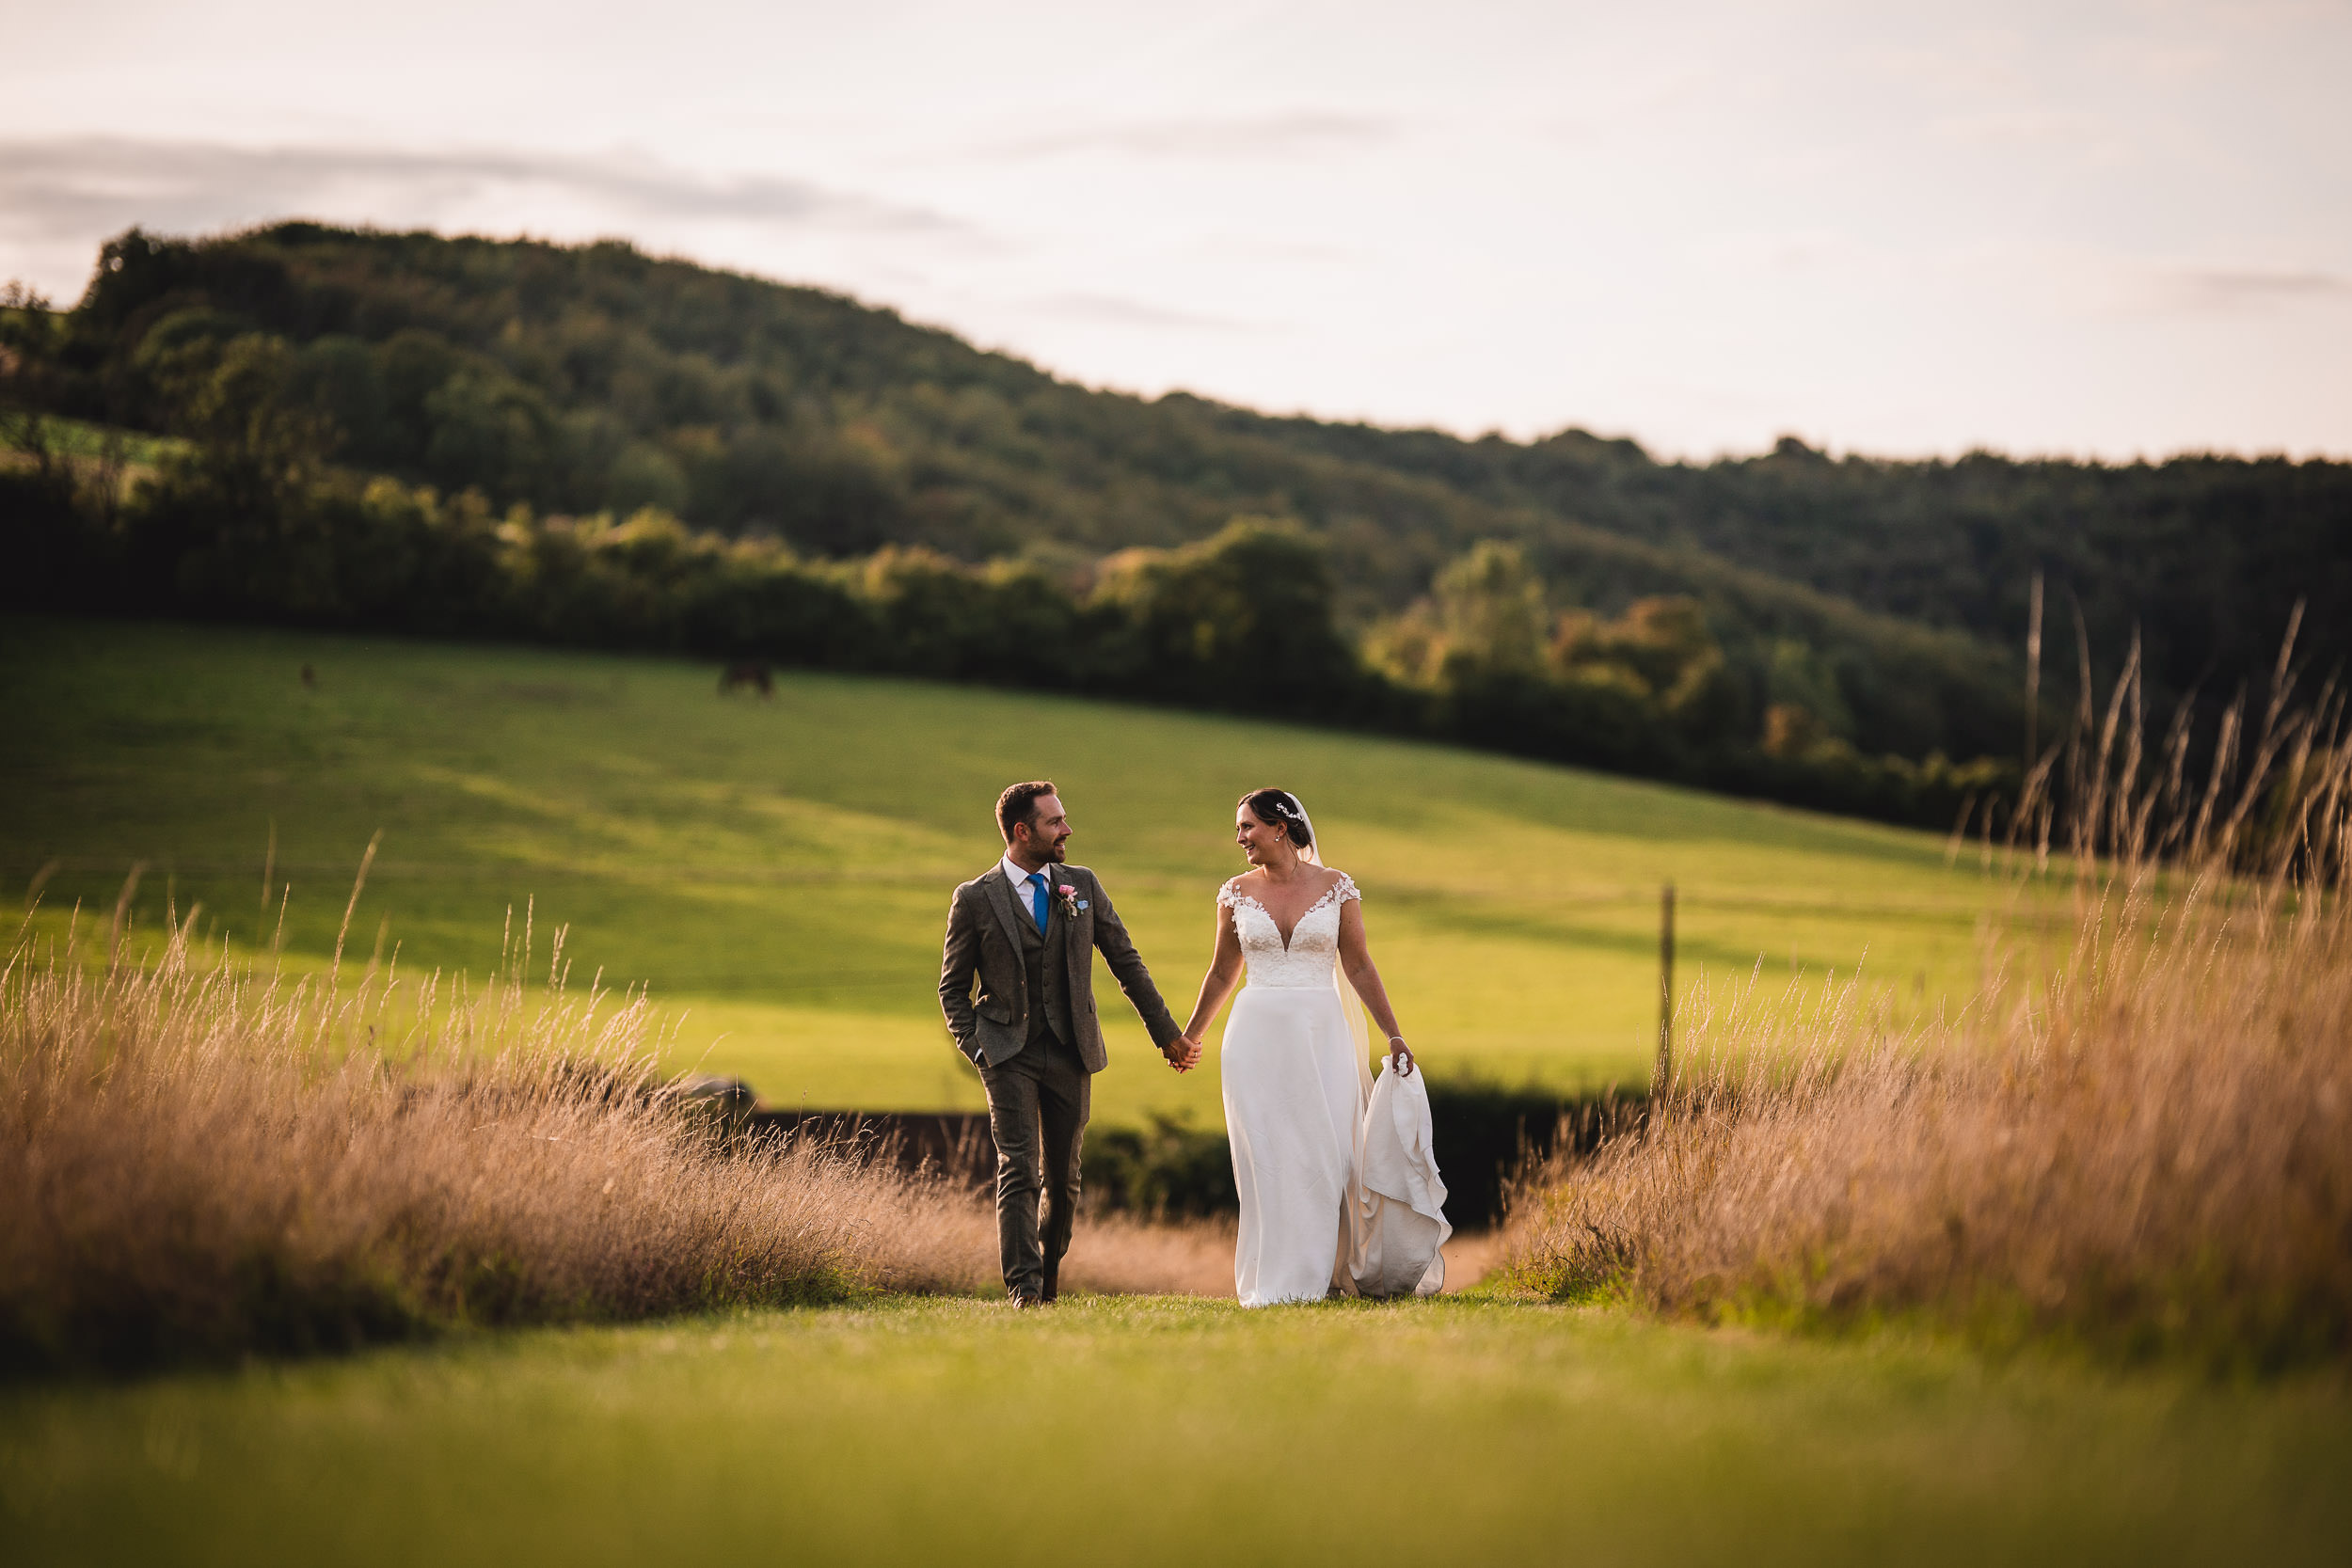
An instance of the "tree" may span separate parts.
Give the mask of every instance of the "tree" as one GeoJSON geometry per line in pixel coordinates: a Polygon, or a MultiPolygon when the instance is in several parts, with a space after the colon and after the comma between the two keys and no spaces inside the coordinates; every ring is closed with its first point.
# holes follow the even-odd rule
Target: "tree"
{"type": "Polygon", "coordinates": [[[1484,540],[1438,576],[1435,586],[1445,646],[1444,664],[1463,678],[1507,676],[1532,677],[1542,672],[1549,626],[1543,583],[1519,546],[1484,540]]]}
{"type": "Polygon", "coordinates": [[[1171,551],[1133,550],[1105,562],[1095,602],[1123,622],[1109,665],[1119,677],[1154,695],[1232,709],[1288,715],[1330,713],[1333,702],[1352,705],[1360,685],[1354,652],[1340,637],[1333,623],[1332,590],[1325,550],[1293,523],[1239,515],[1210,540],[1171,551]]]}

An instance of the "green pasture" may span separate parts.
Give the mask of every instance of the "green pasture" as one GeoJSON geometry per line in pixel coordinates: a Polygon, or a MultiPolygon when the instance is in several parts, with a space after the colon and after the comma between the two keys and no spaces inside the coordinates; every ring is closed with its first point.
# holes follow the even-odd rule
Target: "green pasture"
{"type": "Polygon", "coordinates": [[[1384,1307],[1341,1304],[1260,1311],[1181,1298],[1079,1298],[1038,1315],[957,1299],[492,1336],[325,1362],[0,1392],[0,1531],[10,1562],[583,1564],[709,1561],[1203,1564],[1599,1562],[1864,1564],[2336,1562],[2352,1532],[2352,1422],[2336,1386],[2220,1386],[2153,1377],[2111,1379],[2058,1363],[1990,1367],[1966,1354],[1895,1340],[1815,1342],[1645,1324],[1615,1312],[1452,1298],[1384,1307]]]}
{"type": "MultiPolygon", "coordinates": [[[[52,416],[39,417],[40,438],[59,455],[86,463],[112,458],[135,469],[152,470],[168,458],[191,451],[191,443],[183,438],[52,416]]],[[[20,460],[18,451],[0,448],[0,465],[20,460]]]]}
{"type": "MultiPolygon", "coordinates": [[[[978,1107],[978,1083],[946,1046],[936,1007],[936,963],[949,889],[996,858],[992,801],[1004,783],[1040,773],[1058,780],[1077,828],[1073,856],[1100,871],[1174,1009],[1184,1014],[1209,952],[1215,888],[1241,863],[1230,841],[1232,801],[1244,788],[1278,782],[1305,797],[1336,863],[1362,883],[1376,958],[1432,1072],[1573,1087],[1645,1078],[1655,1031],[1658,888],[1677,884],[1684,987],[1849,973],[1861,960],[1903,1006],[1931,1006],[1973,985],[1984,915],[2007,896],[1968,850],[1949,867],[1944,838],[1422,744],[1025,693],[786,672],[772,699],[716,694],[714,669],[691,661],[255,630],[16,618],[0,622],[0,874],[16,898],[44,873],[36,927],[62,934],[80,902],[82,938],[99,944],[133,863],[148,864],[132,907],[132,941],[152,940],[168,910],[246,953],[280,941],[289,966],[323,966],[331,952],[364,845],[380,831],[382,846],[352,922],[345,970],[396,955],[401,973],[493,970],[508,921],[531,920],[536,974],[559,927],[572,983],[644,984],[676,1020],[675,1061],[746,1076],[772,1103],[886,1109],[978,1107]]],[[[1122,1121],[1160,1109],[1215,1125],[1220,1115],[1215,1069],[1177,1078],[1153,1053],[1102,974],[1115,1065],[1098,1083],[1098,1118],[1122,1121]]]]}

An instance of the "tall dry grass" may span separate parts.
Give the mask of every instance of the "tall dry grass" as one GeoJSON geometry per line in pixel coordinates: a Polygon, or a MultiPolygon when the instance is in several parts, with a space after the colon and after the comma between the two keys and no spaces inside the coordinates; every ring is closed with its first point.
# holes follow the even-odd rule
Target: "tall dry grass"
{"type": "Polygon", "coordinates": [[[2026,935],[1991,942],[1981,990],[1950,1014],[1897,1027],[1883,997],[1855,980],[1800,998],[1724,986],[1699,997],[1684,1063],[1642,1126],[1526,1176],[1511,1215],[1505,1276],[1561,1297],[1618,1295],[1667,1313],[1836,1325],[1887,1319],[1925,1320],[1997,1342],[2057,1337],[2122,1356],[2184,1355],[2262,1369],[2352,1354],[2352,920],[2343,900],[2352,749],[2333,690],[2295,711],[2284,654],[2269,705],[2248,745],[2241,705],[2224,714],[2202,788],[2185,783],[2185,722],[2151,757],[2137,740],[2134,659],[2099,719],[2086,701],[2073,737],[2038,767],[2008,846],[2025,901],[2072,900],[2072,938],[2051,952],[2026,935]],[[2073,854],[2055,891],[2042,879],[2054,842],[2073,854]]]}
{"type": "MultiPolygon", "coordinates": [[[[1168,1294],[1232,1299],[1235,1293],[1234,1262],[1237,1223],[1231,1217],[1152,1218],[1120,1212],[1093,1215],[1082,1213],[1058,1275],[1062,1291],[1073,1293],[1168,1294]]],[[[993,1212],[985,1211],[992,1248],[988,1261],[991,1282],[994,1281],[993,1212]]]]}
{"type": "Polygon", "coordinates": [[[655,1074],[651,1014],[644,1000],[566,999],[559,985],[533,992],[516,966],[475,991],[370,971],[355,990],[326,976],[285,985],[191,946],[192,917],[144,964],[112,958],[103,969],[20,942],[0,984],[0,1367],[108,1366],[340,1347],[454,1325],[632,1317],[727,1305],[820,1301],[875,1289],[968,1289],[993,1272],[993,1227],[958,1190],[818,1145],[737,1149],[655,1074]]]}

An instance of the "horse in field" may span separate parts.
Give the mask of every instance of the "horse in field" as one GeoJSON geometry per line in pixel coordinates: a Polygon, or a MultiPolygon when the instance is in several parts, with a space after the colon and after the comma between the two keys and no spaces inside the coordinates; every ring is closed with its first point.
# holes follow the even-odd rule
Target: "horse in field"
{"type": "Polygon", "coordinates": [[[755,688],[762,698],[772,696],[772,678],[770,667],[764,662],[754,660],[738,660],[724,667],[718,685],[719,694],[724,696],[742,687],[755,688]]]}

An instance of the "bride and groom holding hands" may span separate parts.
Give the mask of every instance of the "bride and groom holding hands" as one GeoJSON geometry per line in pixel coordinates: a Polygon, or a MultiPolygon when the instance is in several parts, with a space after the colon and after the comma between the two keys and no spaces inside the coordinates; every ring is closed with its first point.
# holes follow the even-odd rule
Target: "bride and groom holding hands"
{"type": "Polygon", "coordinates": [[[1295,797],[1277,788],[1245,794],[1235,809],[1235,841],[1251,867],[1216,892],[1215,948],[1188,1024],[1178,1027],[1096,875],[1067,861],[1070,817],[1052,782],[1031,781],[1008,787],[996,806],[1005,856],[952,895],[939,990],[949,1032],[983,1079],[997,1153],[996,1194],[1001,1261],[1009,1295],[1019,1307],[1053,1302],[1074,1223],[1092,1075],[1109,1065],[1092,993],[1093,954],[1099,952],[1168,1064],[1181,1073],[1198,1065],[1208,1027],[1246,974],[1221,1045],[1223,1097],[1240,1208],[1235,1274],[1243,1306],[1321,1299],[1333,1292],[1383,1296],[1433,1292],[1442,1282],[1443,1190],[1430,1145],[1427,1097],[1370,954],[1358,890],[1351,879],[1323,863],[1311,818],[1295,797]],[[1388,1041],[1376,1083],[1367,1069],[1366,1009],[1388,1041]]]}

